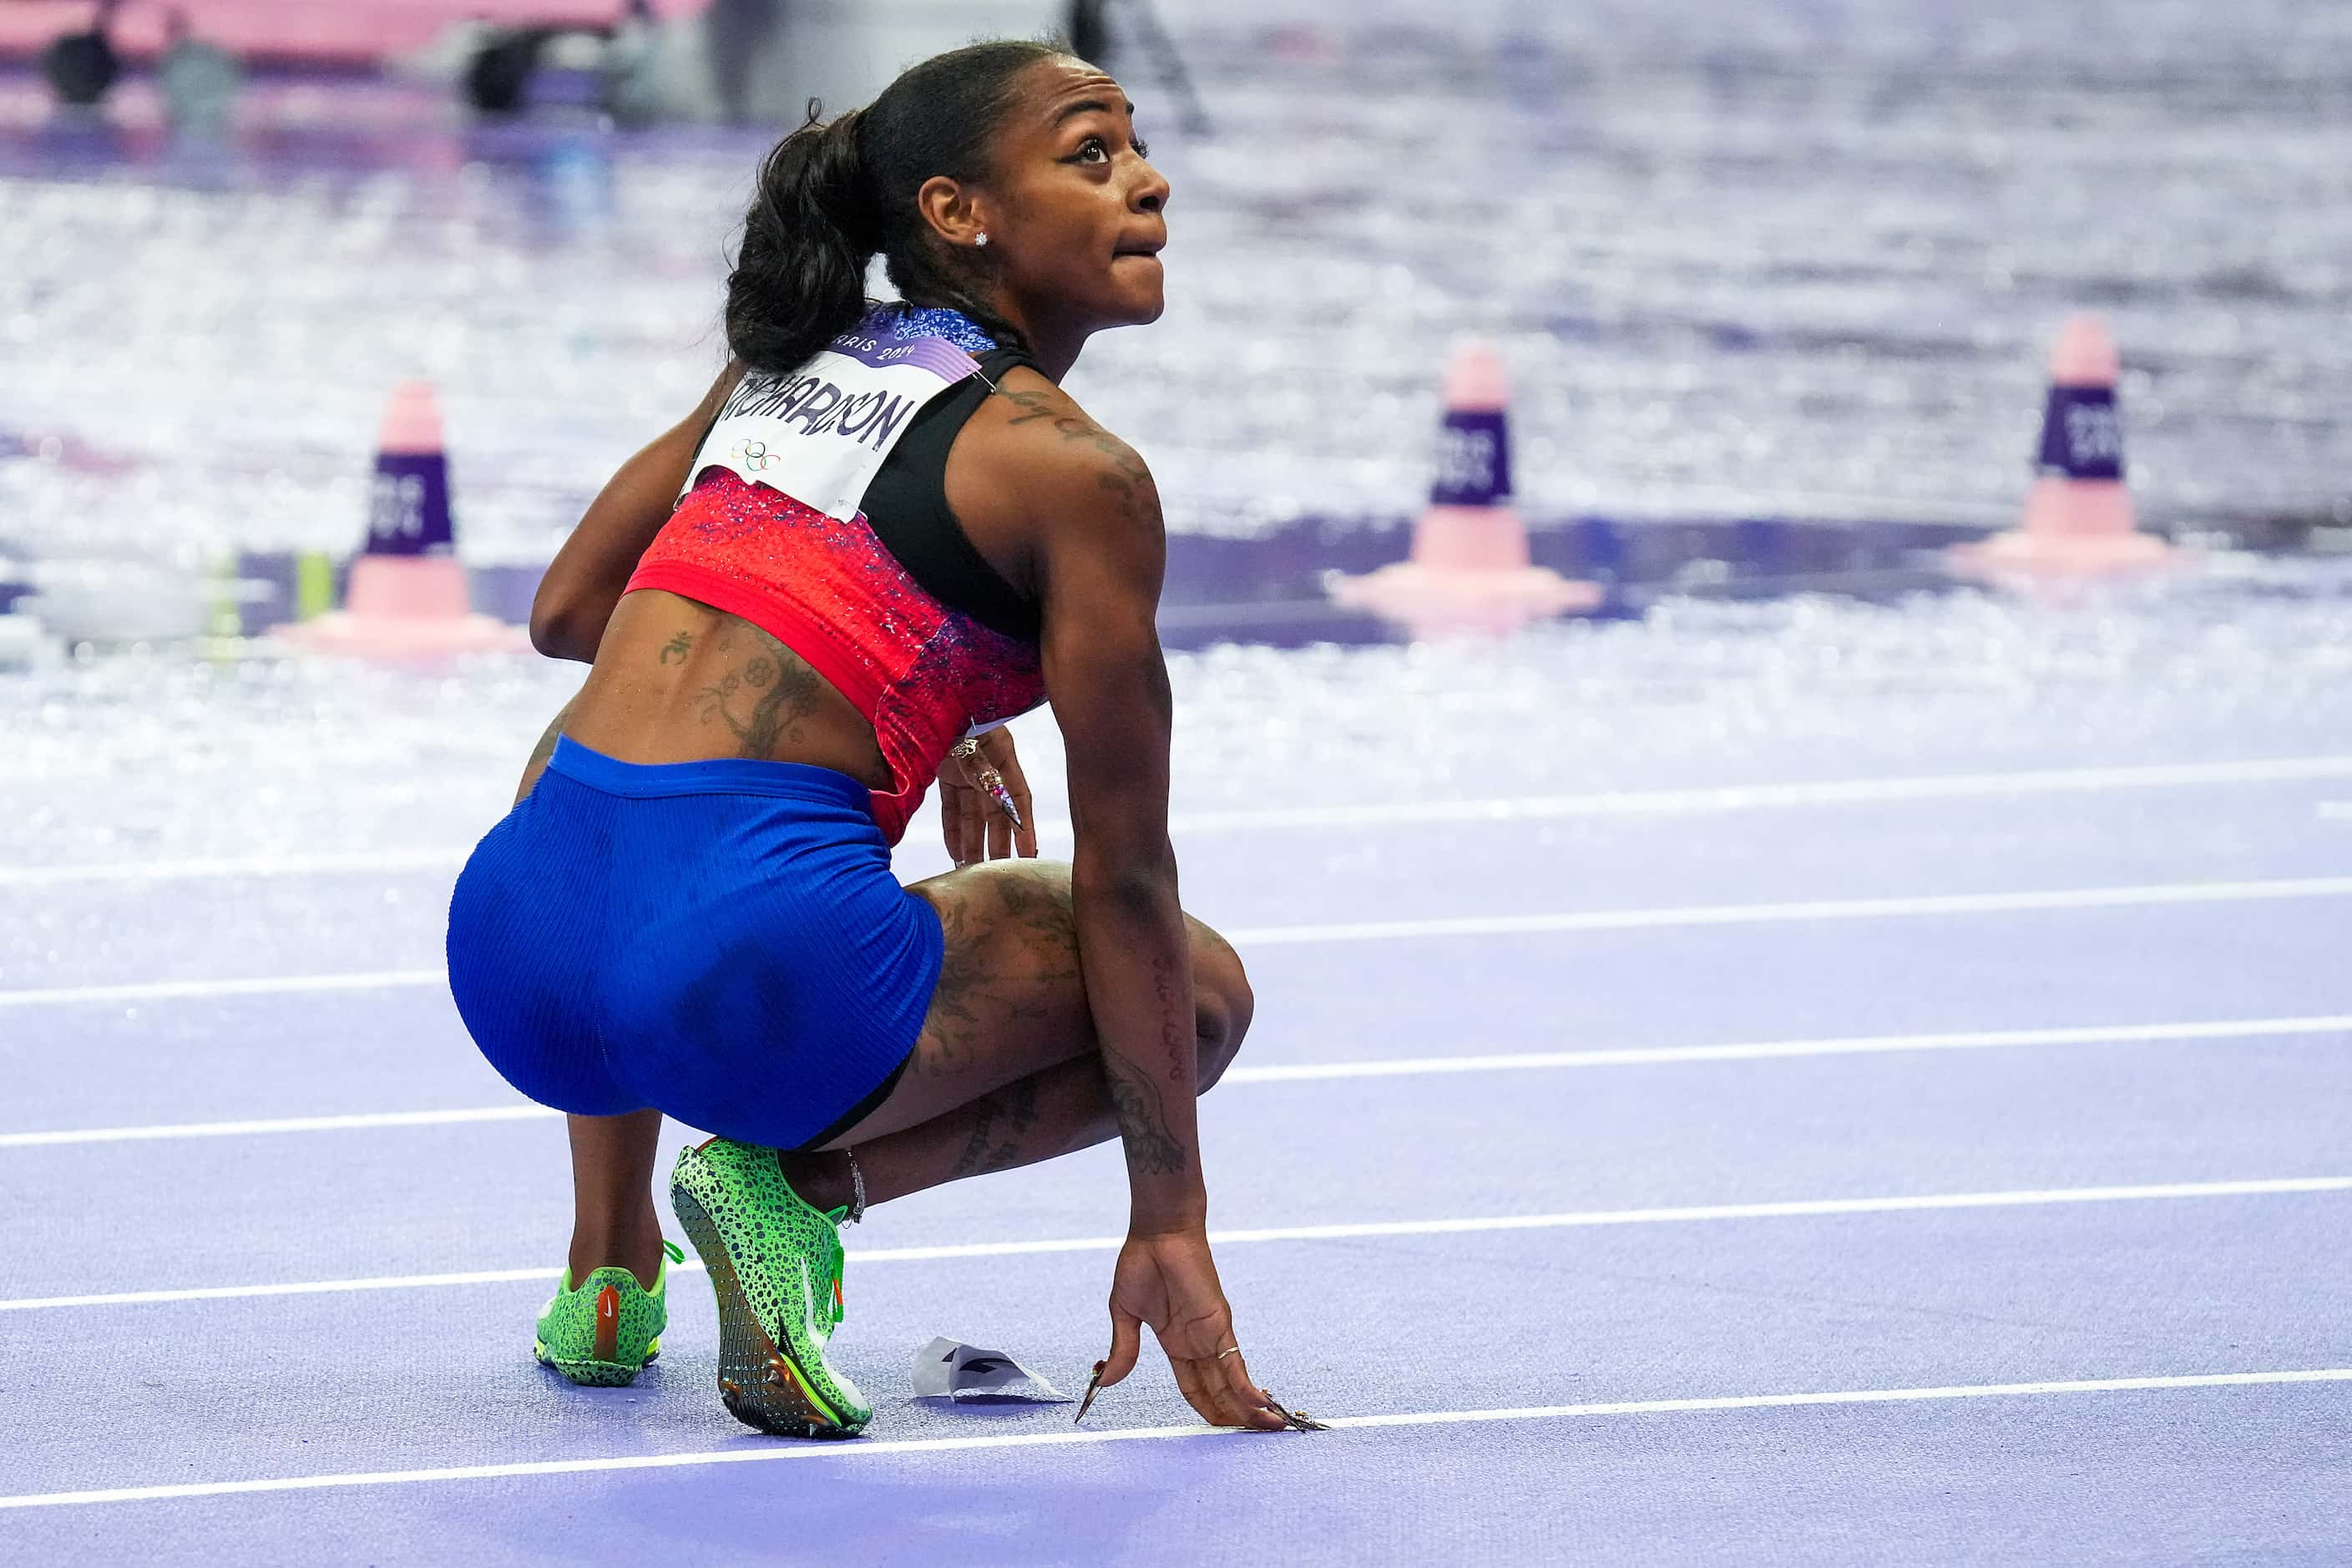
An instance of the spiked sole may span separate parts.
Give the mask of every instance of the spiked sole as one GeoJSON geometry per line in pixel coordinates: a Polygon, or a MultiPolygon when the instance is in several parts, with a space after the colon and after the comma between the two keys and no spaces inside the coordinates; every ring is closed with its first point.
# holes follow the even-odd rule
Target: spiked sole
{"type": "Polygon", "coordinates": [[[672,1186],[672,1199],[677,1213],[706,1269],[716,1294],[720,1334],[718,1384],[724,1405],[739,1422],[776,1436],[835,1438],[855,1436],[859,1428],[845,1425],[814,1390],[811,1381],[786,1347],[779,1347],[757,1319],[716,1226],[697,1199],[684,1186],[672,1186]]]}

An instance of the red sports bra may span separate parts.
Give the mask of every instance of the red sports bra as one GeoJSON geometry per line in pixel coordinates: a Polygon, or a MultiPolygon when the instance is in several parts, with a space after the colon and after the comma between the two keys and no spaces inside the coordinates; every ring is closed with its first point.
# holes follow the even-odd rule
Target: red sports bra
{"type": "MultiPolygon", "coordinates": [[[[840,520],[725,467],[707,466],[698,453],[699,476],[646,552],[625,588],[670,591],[740,617],[782,641],[853,703],[872,724],[895,785],[869,793],[872,812],[887,842],[898,844],[949,751],[959,738],[1034,709],[1045,700],[1035,635],[1022,636],[1024,605],[1002,608],[1011,591],[969,544],[939,494],[936,506],[894,505],[909,518],[883,520],[908,559],[923,567],[929,588],[919,581],[863,510],[840,520]],[[944,601],[936,589],[979,605],[996,627],[944,601]]],[[[865,504],[940,489],[947,446],[987,388],[980,384],[968,397],[948,393],[929,405],[866,489],[865,504]]]]}

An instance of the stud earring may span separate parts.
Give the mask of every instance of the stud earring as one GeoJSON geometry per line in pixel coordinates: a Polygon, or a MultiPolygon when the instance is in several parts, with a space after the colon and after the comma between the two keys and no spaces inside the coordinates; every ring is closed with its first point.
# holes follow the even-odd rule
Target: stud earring
{"type": "Polygon", "coordinates": [[[989,244],[989,237],[983,230],[976,237],[975,247],[983,247],[989,244]]]}

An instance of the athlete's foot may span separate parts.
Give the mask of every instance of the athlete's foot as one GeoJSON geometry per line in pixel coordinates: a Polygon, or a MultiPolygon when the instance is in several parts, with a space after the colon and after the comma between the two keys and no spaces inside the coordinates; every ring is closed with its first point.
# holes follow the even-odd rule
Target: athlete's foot
{"type": "MultiPolygon", "coordinates": [[[[605,1267],[582,1276],[567,1270],[538,1318],[534,1348],[536,1358],[576,1384],[603,1386],[626,1385],[659,1353],[661,1336],[666,1327],[666,1274],[658,1266],[647,1284],[622,1267],[605,1267]]],[[[660,1244],[660,1253],[667,1260],[683,1260],[683,1251],[673,1243],[660,1244]]]]}
{"type": "Polygon", "coordinates": [[[840,1205],[819,1211],[788,1181],[774,1151],[716,1138],[681,1151],[672,1179],[672,1202],[707,1269],[717,1300],[719,1331],[719,1386],[726,1408],[743,1423],[773,1434],[812,1436],[853,1436],[871,1419],[872,1411],[850,1379],[826,1361],[826,1347],[843,1316],[842,1251],[837,1232],[845,1216],[840,1205]]]}

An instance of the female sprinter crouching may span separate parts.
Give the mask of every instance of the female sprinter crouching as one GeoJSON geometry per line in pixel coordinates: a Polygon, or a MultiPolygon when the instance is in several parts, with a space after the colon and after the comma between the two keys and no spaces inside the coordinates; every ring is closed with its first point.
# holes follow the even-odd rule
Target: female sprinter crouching
{"type": "Polygon", "coordinates": [[[538,1326],[540,1357],[579,1382],[626,1382],[659,1349],[666,1243],[647,1189],[662,1116],[718,1134],[680,1154],[670,1192],[719,1297],[721,1395],[739,1419],[772,1433],[854,1435],[872,1410],[824,1352],[842,1314],[840,1226],[874,1202],[1122,1138],[1130,1181],[1130,1231],[1113,1271],[1108,1385],[1127,1375],[1151,1325],[1191,1405],[1213,1424],[1283,1426],[1245,1368],[1208,1244],[1195,1109],[1247,1031],[1252,994],[1232,948],[1181,911],[1166,821],[1171,695],[1154,626],[1165,539],[1150,474],[1058,387],[1091,332],[1160,315],[1167,184],[1150,163],[1117,82],[1048,47],[992,42],[942,55],[908,70],[870,106],[785,137],[763,166],[726,299],[730,363],[693,414],[619,470],[550,569],[532,617],[537,646],[593,668],[534,756],[514,810],[481,841],[457,884],[447,932],[451,989],[479,1048],[519,1090],[570,1114],[577,1214],[568,1271],[538,1326]],[[1076,846],[1069,868],[1013,859],[1011,822],[950,756],[968,734],[1026,820],[1027,794],[1003,721],[1048,700],[1066,737],[1076,846]],[[952,872],[902,889],[888,856],[932,778],[940,779],[952,872]],[[863,279],[879,253],[906,303],[872,305],[863,279]]]}

